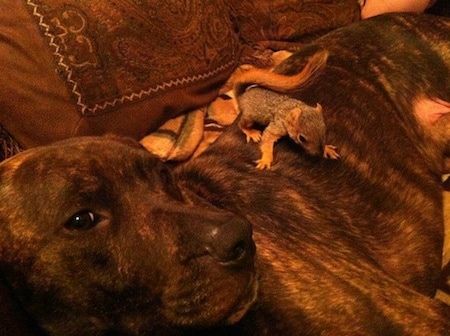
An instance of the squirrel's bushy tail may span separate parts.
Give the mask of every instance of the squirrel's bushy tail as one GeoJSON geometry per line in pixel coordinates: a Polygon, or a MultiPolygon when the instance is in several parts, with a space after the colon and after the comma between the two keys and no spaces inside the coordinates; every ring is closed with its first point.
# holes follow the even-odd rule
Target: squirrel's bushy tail
{"type": "Polygon", "coordinates": [[[254,68],[247,70],[236,77],[234,83],[234,93],[236,97],[244,93],[247,88],[252,85],[256,85],[273,91],[282,93],[296,90],[306,83],[319,71],[325,67],[329,54],[327,50],[320,50],[311,56],[303,69],[297,74],[290,76],[275,73],[269,70],[254,68]]]}

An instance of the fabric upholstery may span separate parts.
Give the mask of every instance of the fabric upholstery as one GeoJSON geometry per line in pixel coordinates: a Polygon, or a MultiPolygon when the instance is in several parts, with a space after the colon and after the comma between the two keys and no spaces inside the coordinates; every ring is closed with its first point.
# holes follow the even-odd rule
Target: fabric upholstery
{"type": "Polygon", "coordinates": [[[236,66],[239,53],[238,37],[234,31],[223,0],[183,0],[123,1],[95,0],[89,1],[63,0],[2,0],[0,4],[0,60],[4,72],[0,79],[0,122],[22,146],[29,147],[76,135],[114,133],[140,139],[168,119],[212,101],[221,85],[236,66]]]}

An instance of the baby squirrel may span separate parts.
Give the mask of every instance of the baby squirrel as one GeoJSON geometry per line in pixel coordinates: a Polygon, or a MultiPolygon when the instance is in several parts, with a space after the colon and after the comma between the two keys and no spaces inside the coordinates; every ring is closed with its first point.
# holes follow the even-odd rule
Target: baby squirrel
{"type": "Polygon", "coordinates": [[[261,142],[260,148],[262,155],[260,159],[256,161],[258,169],[270,169],[273,159],[273,145],[280,138],[287,135],[295,142],[304,148],[306,152],[312,155],[322,155],[326,158],[337,159],[341,156],[336,152],[336,147],[331,145],[325,145],[325,135],[326,131],[321,104],[313,107],[281,93],[292,91],[299,88],[309,80],[314,74],[325,66],[329,52],[322,50],[311,56],[306,65],[301,72],[293,76],[280,75],[270,71],[256,68],[246,71],[236,78],[234,85],[234,93],[241,116],[238,123],[240,128],[246,136],[247,141],[261,142]],[[254,123],[266,127],[263,132],[253,128],[254,123]]]}

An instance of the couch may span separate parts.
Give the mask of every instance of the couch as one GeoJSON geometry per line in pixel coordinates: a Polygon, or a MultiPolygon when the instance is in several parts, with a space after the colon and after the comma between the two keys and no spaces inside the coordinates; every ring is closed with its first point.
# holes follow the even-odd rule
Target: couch
{"type": "MultiPolygon", "coordinates": [[[[25,149],[73,136],[112,133],[140,139],[161,127],[166,121],[205,106],[214,100],[223,84],[241,62],[261,63],[265,50],[282,49],[294,49],[308,39],[359,19],[359,8],[356,0],[280,1],[257,0],[207,1],[127,1],[113,2],[102,0],[81,2],[65,0],[5,0],[0,3],[0,55],[3,71],[0,81],[0,130],[3,158],[12,155],[20,148],[25,149]]],[[[193,119],[201,126],[204,115],[199,118],[188,118],[188,124],[193,119]]]]}

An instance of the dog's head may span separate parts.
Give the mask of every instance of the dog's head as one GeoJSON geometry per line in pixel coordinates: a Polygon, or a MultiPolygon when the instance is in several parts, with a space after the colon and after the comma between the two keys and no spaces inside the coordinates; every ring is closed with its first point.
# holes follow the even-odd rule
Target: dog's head
{"type": "Polygon", "coordinates": [[[188,200],[176,184],[168,168],[144,150],[114,139],[87,137],[68,140],[48,146],[26,151],[0,164],[0,272],[8,280],[20,301],[45,328],[52,332],[66,335],[113,331],[135,334],[169,329],[173,327],[204,327],[232,323],[240,319],[255,298],[256,284],[253,265],[254,247],[249,223],[234,215],[188,200]]]}

